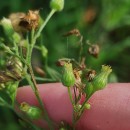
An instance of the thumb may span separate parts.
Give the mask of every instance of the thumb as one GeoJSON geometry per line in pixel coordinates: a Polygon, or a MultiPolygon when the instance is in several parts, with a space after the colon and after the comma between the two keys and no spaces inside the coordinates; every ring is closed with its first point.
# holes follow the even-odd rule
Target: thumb
{"type": "MultiPolygon", "coordinates": [[[[90,98],[89,102],[91,105],[91,109],[89,110],[85,110],[85,111],[78,122],[76,126],[76,130],[114,130],[130,130],[130,84],[123,84],[125,83],[120,84],[116,83],[117,84],[110,84],[103,90],[97,92],[90,98]]],[[[46,110],[47,110],[50,117],[56,124],[60,124],[61,121],[64,121],[70,124],[72,124],[72,112],[73,112],[71,103],[68,95],[67,88],[62,85],[63,84],[57,83],[51,83],[47,84],[43,84],[38,86],[39,87],[39,91],[41,98],[45,105],[46,110]]],[[[37,100],[30,87],[22,87],[18,89],[17,98],[18,103],[25,102],[25,101],[32,105],[34,105],[38,106],[38,104],[37,100]]],[[[40,122],[39,125],[43,127],[46,125],[40,122]]]]}

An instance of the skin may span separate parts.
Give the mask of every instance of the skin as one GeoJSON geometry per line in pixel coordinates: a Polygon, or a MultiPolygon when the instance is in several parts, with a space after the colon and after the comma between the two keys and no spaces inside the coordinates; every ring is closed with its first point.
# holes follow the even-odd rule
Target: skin
{"type": "MultiPolygon", "coordinates": [[[[76,125],[76,130],[130,130],[130,83],[116,83],[112,84],[109,84],[105,89],[98,91],[90,98],[89,102],[91,105],[91,109],[89,110],[85,110],[85,111],[80,119],[76,125]]],[[[58,124],[63,120],[67,122],[68,123],[72,124],[72,106],[68,95],[67,88],[65,87],[60,83],[51,83],[49,84],[43,84],[38,86],[41,97],[44,103],[50,117],[54,122],[58,124]]],[[[30,87],[22,87],[18,89],[17,96],[17,101],[20,103],[25,101],[31,105],[35,105],[38,106],[38,103],[30,87]]],[[[40,120],[36,122],[36,124],[42,127],[46,127],[46,124],[40,120]]]]}

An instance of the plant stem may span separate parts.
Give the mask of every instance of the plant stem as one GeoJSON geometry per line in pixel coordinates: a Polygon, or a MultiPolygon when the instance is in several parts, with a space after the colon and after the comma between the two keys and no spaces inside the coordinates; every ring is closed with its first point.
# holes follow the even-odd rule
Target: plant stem
{"type": "Polygon", "coordinates": [[[51,130],[53,130],[53,126],[51,120],[50,120],[46,110],[44,107],[44,105],[40,97],[36,83],[35,78],[34,80],[33,76],[34,78],[32,70],[29,66],[29,71],[31,75],[31,78],[27,73],[26,78],[27,80],[31,86],[33,90],[40,105],[44,113],[45,119],[48,123],[48,125],[50,129],[51,130]],[[32,77],[32,82],[31,80],[32,77]]]}
{"type": "MultiPolygon", "coordinates": [[[[2,105],[10,109],[20,117],[21,119],[25,121],[36,130],[40,130],[37,126],[33,124],[33,122],[27,119],[26,118],[24,115],[16,111],[13,106],[12,106],[8,103],[2,98],[0,96],[0,102],[4,103],[2,105]]],[[[17,105],[17,101],[15,105],[17,108],[18,106],[17,105]]]]}
{"type": "Polygon", "coordinates": [[[73,119],[72,120],[73,130],[75,130],[75,110],[74,112],[75,107],[75,103],[74,103],[71,91],[70,87],[68,87],[68,91],[69,97],[73,107],[73,119]]]}
{"type": "Polygon", "coordinates": [[[14,40],[13,43],[15,50],[16,54],[19,55],[18,46],[14,40]]]}
{"type": "Polygon", "coordinates": [[[92,95],[93,93],[89,95],[88,95],[83,104],[82,105],[81,109],[79,110],[82,112],[84,108],[84,106],[89,99],[92,95]]]}
{"type": "Polygon", "coordinates": [[[83,44],[82,39],[83,41],[83,36],[81,36],[80,40],[80,44],[79,57],[79,63],[81,63],[82,56],[83,50],[83,44]]]}
{"type": "Polygon", "coordinates": [[[68,92],[70,100],[73,106],[75,105],[73,100],[71,90],[69,86],[68,88],[68,92]]]}
{"type": "Polygon", "coordinates": [[[79,111],[79,113],[81,113],[79,117],[75,120],[75,125],[78,120],[79,120],[83,113],[84,107],[86,103],[92,95],[93,93],[89,95],[88,95],[83,104],[82,105],[82,106],[79,111]]]}
{"type": "Polygon", "coordinates": [[[53,126],[51,121],[46,110],[45,109],[44,105],[40,97],[38,90],[37,85],[33,71],[31,63],[31,58],[33,49],[37,39],[40,35],[43,29],[52,16],[52,15],[57,11],[53,9],[52,11],[51,9],[51,11],[44,22],[41,26],[37,33],[36,32],[36,36],[35,33],[34,28],[31,32],[30,46],[27,47],[27,53],[28,51],[26,61],[28,63],[27,65],[30,75],[30,76],[27,74],[26,78],[29,83],[31,86],[34,92],[41,107],[44,113],[45,119],[48,123],[50,130],[53,130],[53,126]]]}
{"type": "Polygon", "coordinates": [[[45,119],[48,123],[48,125],[50,129],[51,130],[53,130],[53,126],[51,120],[50,120],[46,110],[42,101],[40,97],[39,92],[37,86],[37,85],[33,71],[31,63],[31,59],[33,48],[35,44],[34,35],[34,30],[32,30],[31,35],[30,48],[26,48],[28,49],[28,56],[27,54],[28,58],[26,58],[27,62],[28,62],[27,67],[29,71],[30,76],[29,78],[28,73],[26,77],[26,78],[29,83],[31,86],[33,90],[40,105],[44,113],[45,119]]]}
{"type": "Polygon", "coordinates": [[[56,80],[51,79],[47,78],[37,77],[35,75],[35,79],[39,81],[43,81],[46,82],[44,81],[49,82],[56,82],[56,80]]]}
{"type": "Polygon", "coordinates": [[[57,10],[53,9],[51,11],[42,25],[36,34],[34,39],[36,40],[40,35],[43,29],[47,23],[56,11],[57,10]]]}
{"type": "Polygon", "coordinates": [[[30,45],[28,42],[29,46],[27,46],[27,50],[28,54],[27,52],[27,58],[26,59],[29,64],[31,64],[31,58],[33,49],[36,42],[36,40],[34,40],[34,29],[32,29],[31,34],[30,45]]]}
{"type": "Polygon", "coordinates": [[[74,85],[73,91],[74,89],[74,93],[75,99],[74,97],[75,101],[75,104],[77,104],[77,98],[76,89],[74,85]]]}

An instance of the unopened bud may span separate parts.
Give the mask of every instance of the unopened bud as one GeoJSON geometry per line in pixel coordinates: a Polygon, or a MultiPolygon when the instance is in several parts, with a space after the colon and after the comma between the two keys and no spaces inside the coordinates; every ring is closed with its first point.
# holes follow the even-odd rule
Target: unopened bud
{"type": "Polygon", "coordinates": [[[18,86],[18,84],[14,82],[9,82],[5,84],[7,90],[10,95],[14,94],[15,93],[18,86]]]}
{"type": "Polygon", "coordinates": [[[82,105],[78,104],[74,106],[74,112],[79,112],[80,108],[81,110],[82,105]]]}
{"type": "Polygon", "coordinates": [[[100,90],[104,88],[105,88],[106,84],[107,86],[108,77],[109,75],[112,71],[111,67],[107,65],[102,65],[101,72],[96,76],[95,77],[92,82],[93,86],[95,91],[100,90]]]}
{"type": "Polygon", "coordinates": [[[11,20],[6,18],[4,18],[1,20],[1,24],[4,30],[4,32],[8,39],[11,41],[13,40],[13,42],[18,43],[20,42],[21,38],[21,36],[17,33],[15,32],[12,24],[11,20]]]}
{"type": "Polygon", "coordinates": [[[1,20],[1,24],[4,30],[4,34],[5,33],[7,37],[11,37],[14,32],[14,30],[10,19],[4,18],[1,20]]]}
{"type": "Polygon", "coordinates": [[[14,32],[14,35],[13,33],[12,37],[15,43],[19,43],[21,41],[21,37],[18,33],[14,32]]]}
{"type": "Polygon", "coordinates": [[[7,93],[11,100],[12,104],[13,107],[14,105],[14,103],[16,98],[16,94],[19,82],[13,81],[9,81],[11,82],[7,82],[3,84],[5,88],[6,93],[7,93]]]}
{"type": "Polygon", "coordinates": [[[20,109],[20,110],[24,112],[27,116],[29,118],[33,120],[35,120],[41,118],[42,114],[42,112],[40,108],[33,106],[31,106],[25,102],[23,102],[22,104],[21,102],[20,109]]]}
{"type": "Polygon", "coordinates": [[[42,56],[45,58],[47,57],[48,53],[48,52],[47,48],[43,45],[41,47],[42,56]]]}
{"type": "Polygon", "coordinates": [[[109,75],[112,71],[111,67],[107,65],[102,65],[102,68],[100,73],[96,75],[92,81],[87,84],[85,88],[85,93],[88,95],[86,96],[91,96],[94,92],[105,88],[107,84],[108,77],[109,75]]]}
{"type": "Polygon", "coordinates": [[[72,64],[70,63],[65,63],[63,69],[63,71],[62,80],[61,80],[64,86],[69,87],[74,86],[75,82],[75,77],[73,71],[72,64]]]}
{"type": "Polygon", "coordinates": [[[93,86],[91,82],[90,82],[86,85],[85,90],[86,95],[87,93],[87,97],[91,96],[92,95],[94,91],[93,86]]]}
{"type": "Polygon", "coordinates": [[[84,108],[89,110],[91,107],[92,106],[88,103],[86,103],[84,107],[84,108]]]}
{"type": "Polygon", "coordinates": [[[64,0],[51,0],[50,5],[51,9],[53,9],[57,11],[59,11],[63,10],[64,6],[64,0]]]}

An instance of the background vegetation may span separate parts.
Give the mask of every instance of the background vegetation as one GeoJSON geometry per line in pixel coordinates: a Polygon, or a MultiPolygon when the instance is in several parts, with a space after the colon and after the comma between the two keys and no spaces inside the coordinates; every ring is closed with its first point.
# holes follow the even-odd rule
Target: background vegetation
{"type": "MultiPolygon", "coordinates": [[[[55,63],[59,58],[66,57],[71,57],[77,58],[79,50],[78,39],[74,37],[66,38],[61,35],[70,30],[75,28],[79,29],[84,38],[83,40],[84,44],[88,39],[92,44],[99,44],[101,51],[98,58],[95,58],[88,54],[87,50],[89,46],[84,46],[84,56],[86,56],[86,61],[87,67],[93,68],[98,70],[102,64],[108,64],[112,66],[113,70],[111,77],[110,82],[130,82],[130,7],[130,1],[128,0],[76,0],[65,0],[65,7],[63,11],[54,15],[43,32],[43,44],[47,47],[48,51],[48,63],[52,68],[57,69],[55,63]]],[[[35,10],[40,8],[40,14],[44,20],[45,16],[46,17],[49,11],[49,0],[1,0],[0,5],[0,20],[4,17],[8,17],[10,13],[17,12],[26,12],[30,9],[35,10]]],[[[0,129],[9,130],[13,130],[17,129],[18,130],[23,129],[19,124],[16,116],[9,110],[5,108],[0,107],[0,114],[1,112],[0,121],[0,129]]],[[[38,65],[42,68],[45,66],[40,62],[41,58],[36,50],[33,55],[33,66],[38,65]]],[[[0,64],[2,64],[2,56],[0,56],[0,64]]],[[[3,35],[1,30],[0,37],[3,35]]]]}

